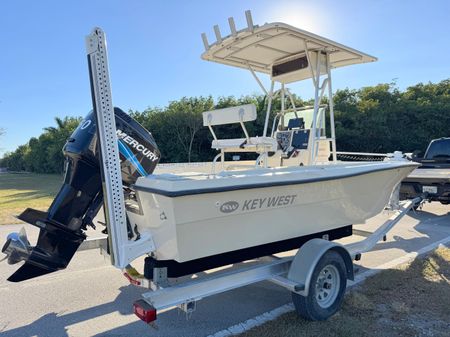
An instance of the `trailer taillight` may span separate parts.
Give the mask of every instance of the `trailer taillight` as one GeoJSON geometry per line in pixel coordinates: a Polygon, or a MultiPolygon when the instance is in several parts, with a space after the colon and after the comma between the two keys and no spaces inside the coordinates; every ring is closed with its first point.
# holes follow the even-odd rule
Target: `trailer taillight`
{"type": "Polygon", "coordinates": [[[142,299],[141,299],[134,302],[133,307],[135,315],[138,317],[146,323],[150,323],[156,320],[157,318],[157,313],[155,308],[144,300],[142,299]]]}

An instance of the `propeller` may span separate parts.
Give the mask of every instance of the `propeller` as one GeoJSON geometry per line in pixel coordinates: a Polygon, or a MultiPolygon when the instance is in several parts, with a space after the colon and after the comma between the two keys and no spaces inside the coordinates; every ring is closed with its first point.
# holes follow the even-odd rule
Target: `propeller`
{"type": "Polygon", "coordinates": [[[24,227],[22,227],[20,231],[11,233],[7,236],[7,240],[2,249],[2,253],[7,254],[0,262],[7,259],[8,264],[14,264],[23,261],[27,260],[30,254],[31,254],[32,248],[29,241],[24,227]]]}

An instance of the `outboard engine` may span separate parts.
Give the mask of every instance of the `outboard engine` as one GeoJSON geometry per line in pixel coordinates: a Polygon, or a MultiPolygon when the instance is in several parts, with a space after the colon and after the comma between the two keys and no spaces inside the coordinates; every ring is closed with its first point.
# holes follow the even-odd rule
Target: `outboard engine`
{"type": "MultiPolygon", "coordinates": [[[[66,159],[64,183],[47,212],[40,211],[28,208],[17,218],[40,228],[39,236],[36,246],[31,247],[24,231],[10,234],[1,251],[7,255],[8,263],[12,264],[22,261],[26,261],[8,280],[14,282],[18,282],[53,272],[65,268],[82,242],[87,238],[84,232],[88,226],[94,227],[93,220],[103,204],[100,158],[95,113],[91,112],[80,124],[65,144],[63,151],[66,159]]],[[[143,127],[128,115],[118,108],[114,108],[121,165],[122,179],[127,198],[134,196],[132,186],[140,176],[147,176],[153,172],[160,158],[159,150],[151,134],[143,127]]]]}

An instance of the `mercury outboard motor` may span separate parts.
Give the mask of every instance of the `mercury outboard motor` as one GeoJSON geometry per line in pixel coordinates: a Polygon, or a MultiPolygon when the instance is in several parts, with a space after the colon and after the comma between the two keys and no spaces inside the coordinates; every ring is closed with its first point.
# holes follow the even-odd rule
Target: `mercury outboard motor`
{"type": "MultiPolygon", "coordinates": [[[[65,144],[63,151],[66,159],[64,183],[47,212],[40,211],[28,208],[17,218],[40,228],[39,236],[36,246],[31,247],[24,231],[10,234],[1,251],[7,255],[8,263],[12,264],[22,261],[26,262],[7,280],[17,282],[43,275],[65,268],[82,242],[87,238],[84,232],[88,226],[94,227],[93,220],[103,203],[99,148],[95,115],[92,111],[80,124],[65,144]]],[[[143,127],[128,115],[118,108],[114,108],[115,115],[123,185],[127,196],[133,195],[132,186],[140,176],[147,176],[153,172],[160,158],[160,153],[152,135],[143,127]]]]}

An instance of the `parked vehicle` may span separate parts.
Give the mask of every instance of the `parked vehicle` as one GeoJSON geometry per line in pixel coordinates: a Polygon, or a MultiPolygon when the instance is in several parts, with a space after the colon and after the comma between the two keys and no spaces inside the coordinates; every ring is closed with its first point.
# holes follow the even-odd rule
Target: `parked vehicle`
{"type": "Polygon", "coordinates": [[[402,181],[400,191],[400,199],[412,199],[425,193],[428,200],[433,201],[438,201],[444,204],[450,204],[450,137],[435,139],[431,141],[423,157],[412,156],[412,160],[422,164],[402,181]]]}

